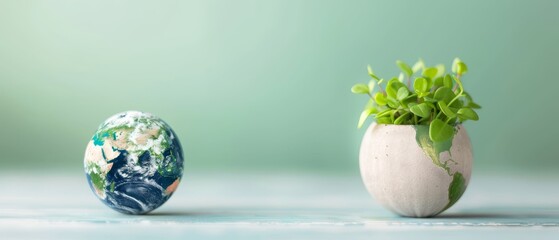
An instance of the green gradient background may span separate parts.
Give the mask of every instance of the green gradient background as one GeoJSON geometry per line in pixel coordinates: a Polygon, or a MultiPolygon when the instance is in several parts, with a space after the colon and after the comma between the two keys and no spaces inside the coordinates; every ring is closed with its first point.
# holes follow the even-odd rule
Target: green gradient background
{"type": "Polygon", "coordinates": [[[125,110],[140,110],[154,113],[171,124],[183,142],[188,171],[314,171],[355,172],[358,168],[357,152],[364,129],[355,129],[358,117],[366,98],[352,95],[349,90],[354,83],[367,80],[365,65],[371,64],[380,75],[388,77],[399,73],[393,61],[400,59],[411,62],[422,56],[429,64],[450,63],[458,55],[469,65],[470,72],[464,79],[465,86],[484,108],[480,112],[481,122],[466,124],[475,149],[475,169],[489,171],[530,170],[534,171],[555,170],[559,165],[557,144],[559,108],[556,100],[559,47],[559,1],[194,1],[14,1],[0,1],[0,166],[1,170],[20,169],[81,169],[86,144],[98,125],[109,116],[125,110]]]}

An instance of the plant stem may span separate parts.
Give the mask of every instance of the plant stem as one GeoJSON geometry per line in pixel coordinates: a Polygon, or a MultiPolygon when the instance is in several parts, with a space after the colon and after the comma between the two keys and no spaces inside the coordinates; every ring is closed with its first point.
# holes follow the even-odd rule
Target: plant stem
{"type": "Polygon", "coordinates": [[[460,88],[460,93],[449,102],[448,106],[452,105],[452,103],[458,99],[460,97],[461,97],[464,91],[463,92],[463,87],[461,82],[459,78],[460,75],[457,75],[456,80],[457,83],[460,88]]]}
{"type": "Polygon", "coordinates": [[[451,119],[454,119],[452,118],[448,118],[446,122],[444,122],[448,124],[451,119]]]}
{"type": "Polygon", "coordinates": [[[434,118],[435,112],[437,110],[434,110],[431,114],[430,118],[430,122],[432,122],[434,118]]]}
{"type": "Polygon", "coordinates": [[[382,93],[385,94],[385,92],[381,85],[382,84],[377,84],[379,87],[382,93]]]}
{"type": "Polygon", "coordinates": [[[435,118],[439,118],[440,114],[441,116],[442,111],[440,111],[436,116],[435,118]]]}
{"type": "MultiPolygon", "coordinates": [[[[455,85],[453,89],[453,92],[456,91],[456,90],[458,86],[459,85],[455,85]]],[[[459,79],[460,79],[461,75],[459,74],[457,74],[456,78],[459,79]]]]}

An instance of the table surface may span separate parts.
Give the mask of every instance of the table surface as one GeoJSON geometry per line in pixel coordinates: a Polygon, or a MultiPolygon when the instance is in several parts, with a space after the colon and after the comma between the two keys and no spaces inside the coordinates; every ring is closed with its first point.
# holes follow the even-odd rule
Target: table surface
{"type": "Polygon", "coordinates": [[[165,205],[148,215],[138,216],[125,215],[112,211],[95,198],[82,174],[52,174],[3,172],[0,177],[0,239],[98,239],[102,238],[139,239],[224,239],[366,239],[401,238],[410,239],[431,237],[461,239],[484,238],[535,239],[559,239],[559,176],[523,176],[519,174],[499,175],[474,175],[464,196],[456,205],[438,217],[420,219],[399,217],[382,208],[368,195],[359,177],[354,175],[342,176],[323,174],[291,173],[271,174],[227,173],[187,174],[176,193],[165,205]]]}

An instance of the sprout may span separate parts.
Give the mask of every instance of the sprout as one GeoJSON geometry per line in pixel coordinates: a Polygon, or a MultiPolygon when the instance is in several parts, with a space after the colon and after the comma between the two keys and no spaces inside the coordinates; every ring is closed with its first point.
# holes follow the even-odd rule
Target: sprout
{"type": "Polygon", "coordinates": [[[468,120],[478,121],[479,117],[475,110],[481,108],[463,88],[461,77],[468,72],[467,65],[458,58],[454,58],[451,69],[452,73],[445,73],[445,65],[426,66],[422,58],[411,67],[403,61],[397,60],[396,65],[402,70],[398,77],[392,78],[385,83],[384,79],[376,75],[370,66],[367,67],[368,74],[371,78],[369,84],[356,84],[351,89],[352,93],[367,95],[370,101],[360,115],[358,125],[359,129],[371,115],[378,124],[411,125],[429,125],[429,135],[432,141],[441,142],[450,139],[454,133],[454,126],[468,120]],[[421,75],[414,78],[414,74],[420,74],[421,75]],[[374,91],[377,85],[378,91],[374,91]],[[407,87],[405,83],[407,79],[407,87]]]}

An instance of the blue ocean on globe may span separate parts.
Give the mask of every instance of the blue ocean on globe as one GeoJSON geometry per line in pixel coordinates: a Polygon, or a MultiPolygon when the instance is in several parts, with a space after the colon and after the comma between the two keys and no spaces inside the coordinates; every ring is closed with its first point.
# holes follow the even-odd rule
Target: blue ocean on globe
{"type": "Polygon", "coordinates": [[[114,210],[128,214],[145,214],[157,208],[166,202],[176,190],[183,174],[183,151],[180,143],[175,133],[167,123],[152,114],[135,111],[129,111],[114,115],[101,124],[88,144],[84,159],[84,166],[88,182],[92,190],[101,201],[114,210]]]}

